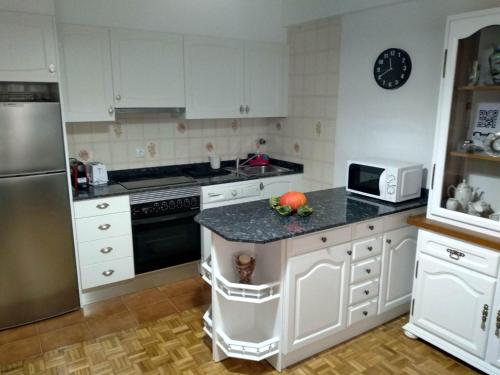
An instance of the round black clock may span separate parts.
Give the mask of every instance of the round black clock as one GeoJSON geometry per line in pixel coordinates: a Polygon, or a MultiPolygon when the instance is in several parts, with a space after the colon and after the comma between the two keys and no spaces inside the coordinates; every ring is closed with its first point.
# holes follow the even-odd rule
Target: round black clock
{"type": "Polygon", "coordinates": [[[377,59],[374,65],[374,76],[375,80],[379,86],[385,89],[397,89],[404,85],[409,78],[411,73],[412,67],[411,59],[409,55],[406,51],[396,48],[391,48],[382,52],[377,59]]]}

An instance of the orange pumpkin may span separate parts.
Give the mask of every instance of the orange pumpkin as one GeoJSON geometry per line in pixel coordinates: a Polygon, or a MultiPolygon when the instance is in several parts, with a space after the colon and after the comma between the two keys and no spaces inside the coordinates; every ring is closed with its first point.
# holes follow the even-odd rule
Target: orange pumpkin
{"type": "Polygon", "coordinates": [[[304,193],[291,191],[284,194],[279,198],[279,202],[280,206],[286,206],[286,205],[290,206],[293,211],[296,211],[299,207],[303,206],[307,203],[307,199],[305,195],[303,194],[304,193]]]}

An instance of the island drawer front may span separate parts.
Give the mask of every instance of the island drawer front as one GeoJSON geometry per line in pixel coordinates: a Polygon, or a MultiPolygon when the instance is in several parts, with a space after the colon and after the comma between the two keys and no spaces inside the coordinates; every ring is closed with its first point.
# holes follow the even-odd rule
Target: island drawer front
{"type": "Polygon", "coordinates": [[[374,220],[366,221],[353,225],[353,229],[352,236],[353,239],[357,239],[374,235],[383,232],[383,219],[374,220]]]}
{"type": "Polygon", "coordinates": [[[372,256],[380,254],[382,250],[382,237],[378,236],[353,243],[353,261],[360,260],[372,256]]]}
{"type": "Polygon", "coordinates": [[[118,213],[87,218],[81,218],[76,220],[76,227],[78,242],[83,242],[119,236],[126,235],[131,233],[131,220],[129,211],[124,213],[118,213]]]}
{"type": "Polygon", "coordinates": [[[380,257],[375,257],[360,262],[352,265],[351,268],[351,284],[354,284],[364,280],[373,278],[379,276],[381,267],[381,261],[380,257]]]}
{"type": "Polygon", "coordinates": [[[81,266],[85,266],[102,262],[110,261],[116,259],[128,257],[133,257],[132,235],[126,235],[124,236],[114,237],[79,243],[78,246],[78,254],[81,266]]]}
{"type": "Polygon", "coordinates": [[[373,299],[368,301],[367,301],[358,305],[353,306],[348,308],[348,327],[364,319],[375,316],[377,313],[377,299],[373,299]]]}
{"type": "MultiPolygon", "coordinates": [[[[350,242],[351,238],[351,226],[346,226],[331,230],[319,232],[317,232],[311,235],[305,235],[291,240],[291,254],[288,256],[295,256],[307,253],[316,250],[329,247],[340,244],[350,242]]],[[[350,250],[350,244],[348,249],[345,250],[350,250]]]]}
{"type": "Polygon", "coordinates": [[[498,252],[487,250],[466,242],[461,241],[448,237],[425,231],[420,230],[418,238],[418,249],[419,251],[455,264],[495,277],[498,275],[498,271],[500,256],[498,252]]]}
{"type": "Polygon", "coordinates": [[[121,212],[130,212],[130,206],[128,194],[123,196],[113,197],[107,197],[100,199],[95,199],[80,201],[74,203],[74,214],[75,218],[93,217],[94,216],[103,215],[121,212]]]}
{"type": "Polygon", "coordinates": [[[120,281],[133,278],[134,276],[134,264],[133,257],[129,257],[87,266],[81,268],[81,273],[82,289],[87,289],[120,281]]]}
{"type": "Polygon", "coordinates": [[[375,279],[355,285],[350,286],[349,305],[357,304],[364,300],[372,298],[378,295],[379,289],[379,279],[375,279]]]}

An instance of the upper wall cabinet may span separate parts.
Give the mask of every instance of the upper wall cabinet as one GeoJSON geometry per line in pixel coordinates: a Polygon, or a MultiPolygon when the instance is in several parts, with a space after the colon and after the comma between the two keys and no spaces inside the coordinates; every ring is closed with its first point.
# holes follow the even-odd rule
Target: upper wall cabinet
{"type": "Polygon", "coordinates": [[[113,82],[115,90],[115,105],[119,108],[181,107],[185,107],[183,52],[183,41],[181,35],[120,29],[111,29],[111,41],[113,76],[113,82]]]}
{"type": "Polygon", "coordinates": [[[287,115],[287,58],[286,49],[282,44],[251,42],[245,42],[237,40],[217,38],[199,37],[185,37],[186,109],[186,118],[227,118],[250,117],[279,117],[287,115]]]}
{"type": "Polygon", "coordinates": [[[59,26],[59,36],[61,44],[60,52],[63,64],[62,79],[64,98],[65,121],[70,122],[101,121],[114,121],[114,107],[109,34],[108,29],[102,28],[71,25],[64,24],[59,26]]]}
{"type": "Polygon", "coordinates": [[[0,49],[1,53],[0,64],[0,81],[21,81],[44,82],[56,82],[57,78],[55,30],[53,16],[36,15],[8,12],[0,12],[0,49]]]}

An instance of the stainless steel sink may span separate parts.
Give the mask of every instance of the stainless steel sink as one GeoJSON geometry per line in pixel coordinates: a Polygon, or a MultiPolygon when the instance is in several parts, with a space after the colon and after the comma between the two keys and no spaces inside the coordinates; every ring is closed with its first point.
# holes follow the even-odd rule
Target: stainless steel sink
{"type": "Polygon", "coordinates": [[[245,176],[253,176],[270,175],[283,173],[292,171],[290,169],[273,165],[267,165],[265,166],[243,166],[238,169],[232,167],[226,169],[232,172],[245,176]]]}

